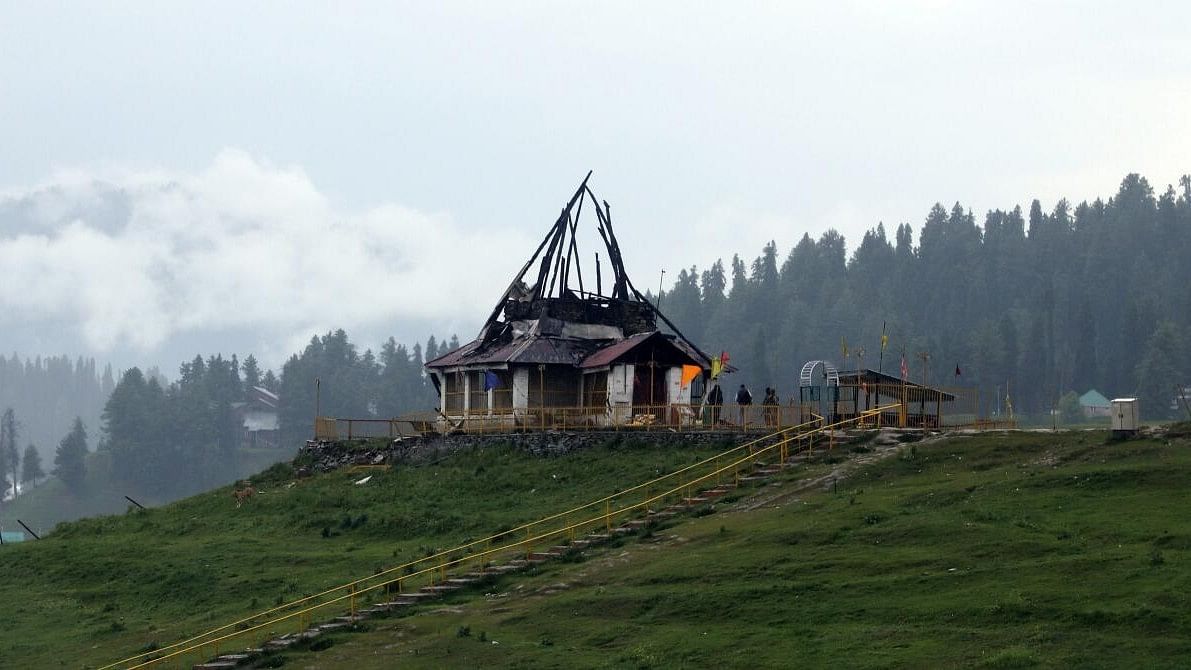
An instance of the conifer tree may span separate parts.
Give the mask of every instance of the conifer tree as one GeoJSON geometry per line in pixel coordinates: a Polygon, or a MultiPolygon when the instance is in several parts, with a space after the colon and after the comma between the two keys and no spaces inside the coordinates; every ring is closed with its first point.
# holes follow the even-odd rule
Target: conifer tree
{"type": "Polygon", "coordinates": [[[244,360],[242,366],[244,388],[247,390],[261,385],[261,374],[258,362],[253,355],[249,354],[244,360]]]}
{"type": "Polygon", "coordinates": [[[6,409],[0,419],[0,464],[11,483],[13,497],[16,497],[19,478],[20,452],[17,446],[18,430],[14,411],[11,407],[6,409]]]}
{"type": "Polygon", "coordinates": [[[40,479],[44,478],[45,474],[42,468],[41,461],[41,456],[34,445],[30,442],[24,451],[21,475],[21,484],[27,486],[36,485],[40,479]]]}
{"type": "Polygon", "coordinates": [[[76,417],[70,431],[59,443],[55,456],[55,468],[53,474],[59,478],[70,491],[77,492],[81,489],[86,472],[87,436],[82,420],[76,417]]]}

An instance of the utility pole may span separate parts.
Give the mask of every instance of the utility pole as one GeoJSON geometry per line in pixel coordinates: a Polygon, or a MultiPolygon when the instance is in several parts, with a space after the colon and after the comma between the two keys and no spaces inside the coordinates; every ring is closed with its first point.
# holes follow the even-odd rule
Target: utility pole
{"type": "Polygon", "coordinates": [[[656,302],[656,309],[660,310],[660,305],[662,297],[662,290],[664,278],[665,273],[666,273],[665,269],[661,269],[660,273],[659,282],[659,289],[656,302]]]}
{"type": "Polygon", "coordinates": [[[923,434],[927,429],[925,413],[925,400],[928,372],[928,363],[930,359],[930,352],[923,351],[916,354],[922,361],[922,386],[920,390],[920,419],[922,423],[923,434]]]}
{"type": "Polygon", "coordinates": [[[316,418],[321,417],[321,378],[316,377],[315,383],[316,389],[316,418]]]}

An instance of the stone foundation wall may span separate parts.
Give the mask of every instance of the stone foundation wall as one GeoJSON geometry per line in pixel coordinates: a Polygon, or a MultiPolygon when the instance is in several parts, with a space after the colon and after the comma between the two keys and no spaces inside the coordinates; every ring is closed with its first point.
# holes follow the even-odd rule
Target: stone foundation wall
{"type": "Polygon", "coordinates": [[[431,462],[462,450],[512,446],[542,457],[561,456],[581,449],[616,444],[655,445],[660,448],[679,448],[686,446],[723,445],[726,449],[759,436],[734,432],[713,432],[681,433],[665,431],[649,432],[608,432],[545,432],[497,435],[453,435],[424,438],[406,438],[390,442],[386,440],[338,441],[309,441],[299,452],[296,464],[322,472],[353,465],[372,465],[431,462]]]}

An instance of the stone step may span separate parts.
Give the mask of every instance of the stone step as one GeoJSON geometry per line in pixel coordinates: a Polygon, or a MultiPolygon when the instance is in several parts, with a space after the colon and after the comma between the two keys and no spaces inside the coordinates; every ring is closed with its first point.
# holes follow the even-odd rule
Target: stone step
{"type": "Polygon", "coordinates": [[[695,505],[705,503],[711,500],[707,497],[697,496],[695,497],[683,498],[683,502],[688,505],[695,505]]]}
{"type": "Polygon", "coordinates": [[[569,546],[575,549],[585,549],[591,545],[592,541],[588,540],[581,539],[577,540],[573,540],[569,546]]]}
{"type": "Polygon", "coordinates": [[[399,602],[406,601],[411,604],[439,597],[439,593],[419,590],[420,591],[406,593],[399,595],[394,602],[399,602]]]}
{"type": "Polygon", "coordinates": [[[715,488],[717,489],[709,489],[700,493],[698,496],[708,498],[714,498],[719,497],[724,495],[729,492],[724,489],[715,488]]]}
{"type": "Polygon", "coordinates": [[[635,529],[639,529],[645,527],[648,523],[648,521],[644,519],[634,519],[625,522],[620,525],[620,528],[635,529]]]}
{"type": "Polygon", "coordinates": [[[205,663],[194,665],[192,670],[227,670],[235,668],[240,664],[235,662],[217,661],[210,661],[205,663]]]}
{"type": "Polygon", "coordinates": [[[438,584],[422,587],[419,591],[424,593],[441,594],[452,592],[457,590],[461,587],[444,583],[443,583],[442,584],[438,584]]]}
{"type": "Polygon", "coordinates": [[[454,577],[447,580],[444,584],[461,587],[473,584],[477,582],[479,578],[463,576],[461,577],[454,577]]]}
{"type": "Polygon", "coordinates": [[[215,662],[222,662],[243,663],[251,658],[249,654],[245,653],[230,653],[228,654],[221,655],[214,659],[215,662]]]}
{"type": "Polygon", "coordinates": [[[365,618],[357,614],[358,615],[351,616],[353,615],[347,615],[336,617],[331,621],[338,623],[351,624],[359,621],[365,618]]]}
{"type": "Polygon", "coordinates": [[[298,637],[280,637],[266,642],[264,646],[266,650],[274,651],[278,650],[282,650],[294,645],[298,642],[298,637]]]}
{"type": "Polygon", "coordinates": [[[351,625],[345,622],[331,622],[322,624],[317,627],[320,632],[327,632],[348,627],[351,625]]]}

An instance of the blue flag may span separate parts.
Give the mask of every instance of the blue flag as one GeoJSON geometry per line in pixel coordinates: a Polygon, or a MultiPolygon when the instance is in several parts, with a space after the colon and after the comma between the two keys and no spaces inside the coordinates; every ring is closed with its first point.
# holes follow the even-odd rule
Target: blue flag
{"type": "Polygon", "coordinates": [[[492,371],[485,371],[484,390],[486,392],[498,388],[500,385],[499,377],[492,371]]]}

